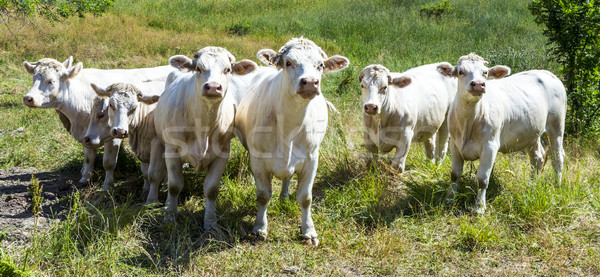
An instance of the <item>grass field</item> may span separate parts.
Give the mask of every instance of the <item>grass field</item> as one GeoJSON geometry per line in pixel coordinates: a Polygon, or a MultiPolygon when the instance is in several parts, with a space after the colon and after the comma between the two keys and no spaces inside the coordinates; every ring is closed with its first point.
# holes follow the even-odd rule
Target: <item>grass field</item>
{"type": "MultiPolygon", "coordinates": [[[[241,276],[294,274],[290,266],[298,267],[297,275],[367,275],[600,275],[600,138],[581,139],[569,136],[565,142],[566,160],[562,184],[555,185],[550,164],[542,174],[532,179],[526,154],[498,155],[488,191],[488,211],[481,217],[469,212],[475,198],[477,162],[466,163],[456,202],[447,207],[442,200],[450,183],[450,158],[437,167],[426,162],[423,147],[414,143],[407,159],[407,172],[399,174],[390,169],[391,156],[385,156],[378,162],[368,166],[362,137],[361,102],[358,74],[367,64],[378,63],[398,72],[423,64],[444,61],[455,63],[459,57],[473,51],[495,64],[511,65],[513,72],[536,68],[546,68],[560,76],[559,66],[548,57],[546,41],[526,7],[526,1],[514,0],[496,1],[450,0],[452,9],[438,18],[420,12],[421,7],[439,1],[409,0],[348,1],[344,0],[240,1],[143,0],[139,1],[118,1],[115,7],[102,17],[75,18],[54,26],[38,21],[35,29],[12,22],[17,39],[1,28],[0,40],[0,168],[27,167],[68,175],[78,171],[83,159],[81,147],[64,131],[53,110],[27,109],[20,101],[31,85],[31,78],[22,67],[22,62],[51,57],[63,61],[71,54],[86,67],[107,68],[130,68],[163,65],[171,55],[191,55],[206,45],[226,47],[238,59],[254,59],[259,48],[277,49],[292,37],[304,36],[318,43],[328,55],[341,54],[351,59],[347,69],[324,78],[323,92],[342,114],[330,116],[329,130],[321,147],[319,168],[314,188],[313,218],[321,243],[317,248],[303,245],[300,236],[300,210],[294,200],[278,201],[279,181],[275,183],[269,210],[270,230],[268,241],[254,244],[249,238],[256,212],[256,195],[247,155],[237,138],[232,141],[233,149],[217,200],[218,228],[208,233],[201,229],[205,209],[202,193],[203,175],[187,170],[176,224],[162,224],[162,206],[145,207],[139,196],[142,182],[139,166],[130,154],[122,153],[117,169],[115,190],[110,193],[98,192],[103,174],[99,161],[94,185],[63,199],[71,207],[65,219],[54,225],[50,231],[37,233],[28,243],[5,243],[0,252],[0,268],[6,263],[35,276],[165,276],[241,276]]],[[[159,199],[165,201],[165,187],[159,199]]]]}

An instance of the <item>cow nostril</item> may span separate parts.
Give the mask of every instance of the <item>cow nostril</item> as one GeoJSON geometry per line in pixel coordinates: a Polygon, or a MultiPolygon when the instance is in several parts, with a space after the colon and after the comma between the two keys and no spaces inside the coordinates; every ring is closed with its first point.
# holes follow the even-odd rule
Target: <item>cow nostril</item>
{"type": "Polygon", "coordinates": [[[27,97],[24,97],[24,100],[27,102],[32,102],[33,101],[33,97],[29,96],[25,96],[27,97]]]}
{"type": "Polygon", "coordinates": [[[222,91],[222,87],[220,84],[217,88],[217,91],[222,91]]]}
{"type": "Polygon", "coordinates": [[[301,85],[304,86],[308,83],[307,82],[306,79],[302,79],[301,81],[301,85]]]}
{"type": "Polygon", "coordinates": [[[209,89],[210,91],[210,85],[209,84],[205,84],[204,86],[204,90],[208,91],[209,89]]]}
{"type": "Polygon", "coordinates": [[[319,80],[316,80],[315,83],[316,86],[320,85],[319,84],[319,80]]]}
{"type": "Polygon", "coordinates": [[[87,137],[87,135],[84,139],[85,142],[88,143],[91,141],[90,137],[87,137]]]}

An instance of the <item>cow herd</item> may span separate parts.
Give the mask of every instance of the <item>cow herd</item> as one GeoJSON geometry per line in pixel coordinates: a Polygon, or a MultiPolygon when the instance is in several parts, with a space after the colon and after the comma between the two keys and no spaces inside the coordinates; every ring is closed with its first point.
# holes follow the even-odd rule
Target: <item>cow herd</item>
{"type": "MultiPolygon", "coordinates": [[[[168,66],[138,69],[116,70],[84,69],[81,63],[73,65],[72,56],[63,63],[46,58],[33,63],[24,62],[24,67],[33,77],[33,86],[23,98],[23,103],[30,108],[54,108],[67,131],[84,146],[85,157],[80,182],[87,183],[91,176],[97,148],[104,146],[103,166],[106,171],[102,190],[109,190],[114,182],[113,176],[122,139],[127,138],[132,150],[140,161],[144,182],[143,192],[148,204],[158,201],[158,186],[166,180],[168,187],[164,221],[175,222],[179,197],[184,184],[182,165],[188,163],[197,170],[206,170],[203,188],[206,201],[204,229],[213,228],[217,221],[215,205],[220,181],[230,154],[230,140],[237,137],[249,153],[251,170],[255,179],[258,211],[252,234],[261,240],[267,237],[267,207],[272,195],[272,177],[282,179],[281,197],[288,197],[290,180],[297,174],[296,200],[301,210],[301,232],[307,244],[318,245],[317,234],[311,217],[312,189],[318,166],[319,147],[324,138],[328,122],[328,109],[336,109],[324,97],[321,90],[321,75],[343,69],[350,64],[346,57],[336,55],[329,57],[316,43],[304,38],[294,38],[277,51],[269,49],[258,50],[257,57],[266,66],[261,66],[250,60],[237,60],[226,48],[206,47],[198,51],[192,59],[181,55],[170,57],[168,66]]],[[[485,195],[496,153],[526,150],[529,155],[534,173],[542,169],[546,157],[540,136],[548,134],[556,179],[560,182],[564,152],[562,146],[566,108],[566,93],[561,81],[550,72],[542,70],[527,71],[508,77],[511,69],[500,65],[488,68],[485,60],[473,53],[461,58],[456,66],[444,62],[417,67],[402,73],[391,72],[382,65],[368,65],[358,76],[363,95],[364,147],[374,156],[395,150],[392,167],[402,173],[412,140],[424,143],[427,158],[438,164],[444,159],[449,143],[452,160],[451,185],[447,194],[448,201],[453,201],[464,161],[481,160],[477,175],[479,190],[474,212],[485,212],[485,195]]]]}

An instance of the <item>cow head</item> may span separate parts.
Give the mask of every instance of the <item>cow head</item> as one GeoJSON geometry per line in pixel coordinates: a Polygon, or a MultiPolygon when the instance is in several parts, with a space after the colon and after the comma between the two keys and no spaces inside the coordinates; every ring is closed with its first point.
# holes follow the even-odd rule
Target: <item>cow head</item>
{"type": "Polygon", "coordinates": [[[108,115],[109,97],[96,97],[93,102],[90,122],[86,133],[83,142],[84,146],[89,147],[98,147],[107,141],[113,138],[111,134],[111,127],[108,121],[109,116],[108,115]]]}
{"type": "Polygon", "coordinates": [[[100,88],[94,84],[91,85],[98,96],[103,97],[108,97],[108,124],[111,128],[110,133],[114,138],[124,138],[129,136],[129,126],[135,119],[135,112],[140,104],[140,102],[148,105],[156,103],[160,97],[156,95],[144,95],[135,85],[122,83],[116,83],[109,86],[105,89],[100,88]]]}
{"type": "Polygon", "coordinates": [[[23,102],[26,106],[34,108],[55,108],[59,106],[60,91],[61,87],[70,79],[78,75],[83,67],[82,63],[79,63],[72,67],[73,58],[69,57],[63,64],[53,59],[47,58],[42,59],[37,62],[31,63],[25,61],[23,65],[27,71],[33,76],[33,86],[23,98],[23,102]]]}
{"type": "Polygon", "coordinates": [[[382,104],[385,100],[388,94],[389,86],[396,86],[400,88],[403,88],[409,85],[412,81],[411,77],[406,75],[392,76],[387,68],[381,65],[376,64],[374,65],[370,65],[364,68],[359,75],[359,81],[361,84],[363,99],[363,110],[365,115],[372,116],[380,114],[382,104]]]}
{"type": "Polygon", "coordinates": [[[284,82],[290,82],[286,85],[294,90],[289,90],[293,95],[297,95],[304,99],[310,100],[321,93],[320,83],[322,75],[325,73],[341,70],[349,65],[349,60],[345,57],[336,55],[328,58],[324,51],[312,41],[304,38],[293,38],[280,48],[278,53],[270,49],[266,49],[260,50],[257,54],[258,59],[268,65],[276,66],[279,69],[283,70],[284,82]]]}
{"type": "Polygon", "coordinates": [[[510,68],[502,65],[498,65],[491,68],[487,68],[488,62],[481,57],[471,52],[469,55],[463,56],[459,59],[457,66],[453,67],[450,63],[441,63],[438,67],[438,71],[442,74],[448,77],[454,77],[458,78],[458,82],[459,92],[465,92],[478,99],[486,92],[486,80],[491,79],[500,79],[510,74],[510,68]]]}
{"type": "Polygon", "coordinates": [[[243,60],[239,62],[235,62],[235,57],[228,51],[224,48],[218,47],[205,47],[196,53],[193,60],[183,55],[177,55],[170,58],[169,62],[172,66],[182,70],[195,72],[197,80],[197,84],[201,85],[200,92],[204,99],[213,100],[221,100],[227,91],[227,87],[232,74],[244,75],[253,71],[258,67],[257,64],[249,60],[243,60]]]}

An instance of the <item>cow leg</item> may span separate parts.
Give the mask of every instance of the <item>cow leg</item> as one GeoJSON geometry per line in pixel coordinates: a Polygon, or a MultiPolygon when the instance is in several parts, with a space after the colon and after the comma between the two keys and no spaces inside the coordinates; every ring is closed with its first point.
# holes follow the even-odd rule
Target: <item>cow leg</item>
{"type": "Polygon", "coordinates": [[[563,132],[561,128],[554,128],[550,126],[548,128],[548,132],[550,143],[550,147],[552,159],[553,166],[556,176],[558,185],[560,184],[562,179],[562,169],[564,161],[564,157],[565,155],[563,147],[563,132]]]}
{"type": "Polygon", "coordinates": [[[405,162],[410,146],[413,135],[413,130],[403,130],[401,137],[397,143],[396,148],[395,156],[394,156],[392,164],[392,168],[396,169],[401,173],[405,170],[405,162]]]}
{"type": "Polygon", "coordinates": [[[156,138],[152,140],[150,162],[148,166],[148,184],[149,182],[148,194],[146,200],[146,205],[153,203],[158,201],[158,190],[161,183],[165,179],[166,170],[165,159],[163,158],[164,152],[165,154],[163,143],[158,139],[156,138]]]}
{"type": "Polygon", "coordinates": [[[81,170],[81,174],[82,176],[80,180],[79,179],[79,183],[83,184],[88,183],[88,182],[91,177],[91,176],[93,169],[93,164],[95,160],[96,156],[96,149],[84,147],[84,161],[83,166],[81,170]]]}
{"type": "Polygon", "coordinates": [[[498,148],[498,146],[492,143],[486,143],[483,148],[482,154],[480,156],[480,162],[477,174],[477,180],[479,189],[474,209],[474,212],[481,214],[485,213],[486,205],[486,193],[489,183],[489,178],[490,178],[498,148]]]}
{"type": "Polygon", "coordinates": [[[178,197],[183,187],[184,183],[182,168],[182,164],[181,157],[180,157],[174,153],[178,153],[173,145],[165,145],[165,153],[168,153],[172,156],[168,157],[165,157],[165,162],[167,170],[168,178],[168,193],[165,210],[164,222],[175,222],[177,213],[178,201],[178,197]]]}
{"type": "Polygon", "coordinates": [[[447,121],[448,120],[444,120],[444,122],[440,128],[439,128],[436,136],[435,159],[436,164],[441,164],[447,152],[448,144],[449,133],[447,121]]]}
{"type": "Polygon", "coordinates": [[[452,163],[451,168],[451,187],[447,190],[446,202],[451,204],[454,200],[457,192],[458,182],[462,174],[464,164],[464,160],[461,155],[458,149],[454,143],[451,138],[450,142],[452,163]]]}
{"type": "Polygon", "coordinates": [[[427,159],[433,164],[435,164],[435,159],[434,155],[435,147],[434,143],[435,139],[435,135],[432,136],[432,137],[428,139],[423,142],[427,159]]]}
{"type": "Polygon", "coordinates": [[[207,230],[213,228],[217,221],[216,208],[216,201],[219,193],[220,183],[221,177],[226,167],[227,159],[219,156],[209,165],[207,172],[204,183],[204,194],[206,198],[206,205],[204,223],[204,229],[207,230]]]}
{"type": "Polygon", "coordinates": [[[532,168],[531,178],[532,178],[542,170],[544,162],[544,156],[545,152],[543,147],[541,143],[541,139],[542,138],[538,137],[537,141],[530,147],[526,150],[528,150],[528,154],[532,168]]]}
{"type": "Polygon", "coordinates": [[[368,157],[367,166],[368,166],[372,163],[376,163],[378,158],[378,148],[376,144],[370,139],[367,132],[364,132],[364,139],[365,147],[368,153],[367,152],[368,157]]]}
{"type": "Polygon", "coordinates": [[[148,175],[149,163],[141,162],[140,164],[144,182],[143,187],[142,197],[147,196],[147,194],[149,191],[149,187],[150,187],[148,179],[148,175]]]}
{"type": "Polygon", "coordinates": [[[109,190],[114,183],[114,173],[118,157],[118,154],[122,139],[112,139],[104,144],[103,166],[105,170],[105,179],[103,185],[102,190],[106,191],[109,190]]]}
{"type": "Polygon", "coordinates": [[[262,168],[258,166],[253,166],[257,163],[251,163],[251,166],[255,180],[257,191],[257,208],[258,208],[256,220],[253,229],[252,234],[261,240],[265,240],[267,236],[268,221],[267,220],[267,206],[272,196],[271,175],[265,172],[262,168]]]}
{"type": "Polygon", "coordinates": [[[282,180],[282,186],[279,198],[279,200],[283,202],[284,201],[288,199],[289,195],[289,188],[291,180],[289,179],[285,180],[282,180]]]}
{"type": "MultiPolygon", "coordinates": [[[[301,231],[306,243],[317,246],[319,242],[317,238],[317,234],[311,216],[312,194],[312,190],[314,179],[316,175],[318,164],[318,158],[312,160],[306,160],[302,169],[298,176],[298,185],[296,193],[296,200],[301,209],[302,217],[301,231]]],[[[314,155],[318,157],[318,154],[314,155]]]]}

